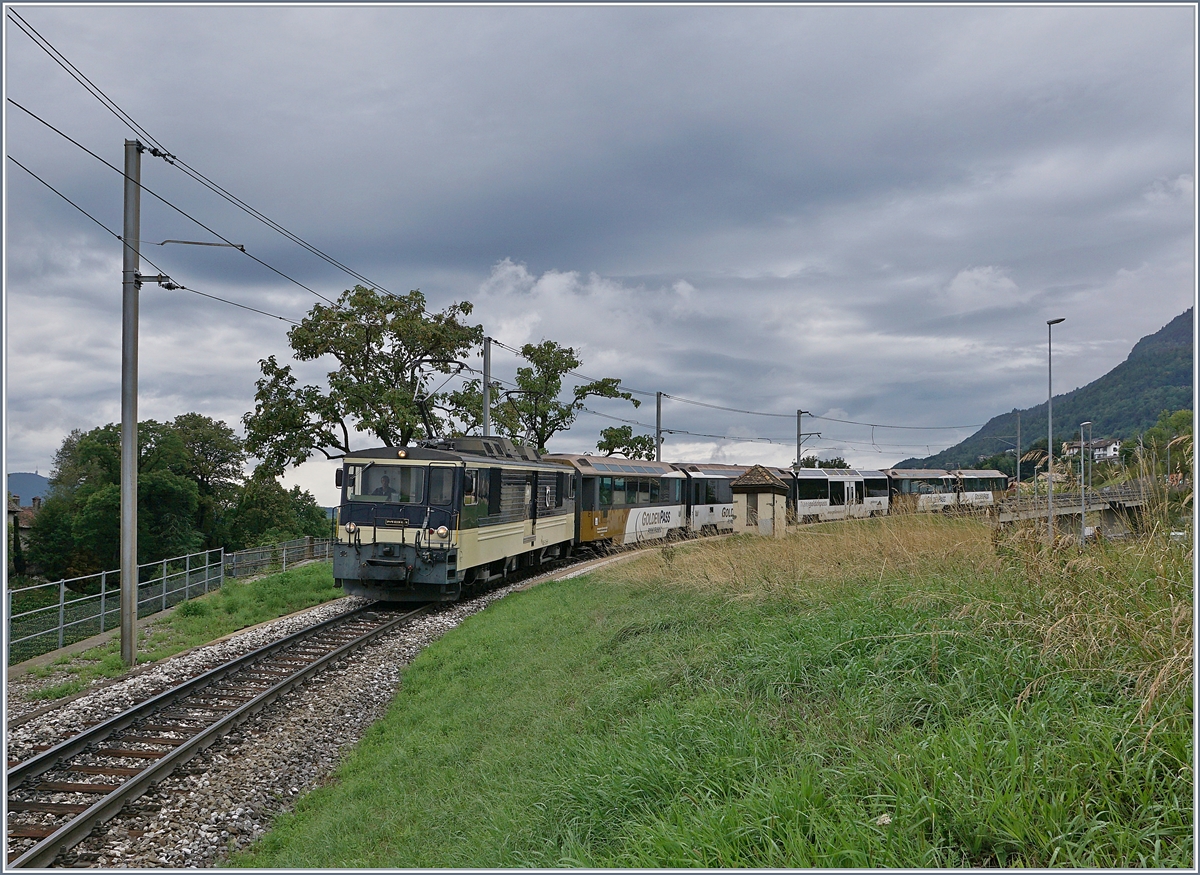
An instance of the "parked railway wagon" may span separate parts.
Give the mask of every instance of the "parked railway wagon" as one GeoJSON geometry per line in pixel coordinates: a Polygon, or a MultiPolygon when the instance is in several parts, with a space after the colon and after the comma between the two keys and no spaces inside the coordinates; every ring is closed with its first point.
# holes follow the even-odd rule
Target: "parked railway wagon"
{"type": "Polygon", "coordinates": [[[851,469],[816,469],[802,468],[797,470],[779,469],[781,478],[791,485],[789,500],[796,518],[800,523],[881,516],[889,511],[888,479],[882,471],[851,469]]]}
{"type": "Polygon", "coordinates": [[[732,532],[734,520],[733,497],[731,482],[746,471],[749,467],[720,464],[705,464],[673,463],[672,467],[681,472],[688,478],[685,490],[687,523],[690,531],[700,534],[719,534],[732,532]]]}
{"type": "Polygon", "coordinates": [[[920,512],[951,511],[958,509],[985,509],[995,503],[1007,489],[1008,479],[1002,472],[995,470],[960,469],[951,471],[940,469],[886,469],[892,502],[897,508],[920,512]]]}
{"type": "MultiPolygon", "coordinates": [[[[806,523],[883,515],[888,511],[889,499],[886,475],[880,471],[856,469],[798,469],[763,466],[788,486],[787,504],[789,519],[806,523]]],[[[676,467],[694,477],[721,478],[730,483],[752,467],[713,463],[677,463],[676,467]]],[[[728,506],[721,506],[720,513],[727,514],[730,522],[719,530],[732,530],[732,492],[728,491],[728,506]]]]}
{"type": "Polygon", "coordinates": [[[537,452],[501,438],[464,438],[421,447],[379,448],[354,452],[345,457],[335,479],[342,492],[334,557],[334,581],[348,593],[385,601],[454,601],[469,585],[495,580],[518,568],[534,566],[547,559],[567,555],[575,541],[575,479],[559,465],[540,462],[537,452]]]}
{"type": "Polygon", "coordinates": [[[579,546],[595,546],[605,542],[623,545],[664,538],[670,534],[682,532],[687,526],[684,491],[686,476],[666,463],[572,454],[549,454],[542,457],[544,461],[569,468],[577,476],[578,487],[575,538],[579,546]]]}

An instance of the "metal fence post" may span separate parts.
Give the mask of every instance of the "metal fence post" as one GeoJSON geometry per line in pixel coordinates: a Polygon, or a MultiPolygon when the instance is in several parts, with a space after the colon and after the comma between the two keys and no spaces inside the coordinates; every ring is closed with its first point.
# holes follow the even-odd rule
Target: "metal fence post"
{"type": "Polygon", "coordinates": [[[287,544],[285,541],[281,546],[281,551],[282,571],[286,571],[287,551],[287,544]]]}
{"type": "Polygon", "coordinates": [[[223,586],[224,578],[225,561],[224,548],[222,547],[219,554],[220,562],[220,569],[219,586],[223,586]]]}
{"type": "Polygon", "coordinates": [[[59,608],[58,631],[58,648],[61,649],[64,645],[65,602],[65,580],[61,580],[59,586],[60,593],[59,608]]]}
{"type": "Polygon", "coordinates": [[[190,565],[191,553],[185,559],[185,601],[189,599],[190,573],[190,565]]]}
{"type": "Polygon", "coordinates": [[[161,602],[163,611],[167,606],[167,560],[163,560],[162,565],[162,597],[161,602]]]}
{"type": "Polygon", "coordinates": [[[101,574],[100,612],[100,631],[102,634],[105,630],[105,611],[106,589],[106,581],[107,571],[103,571],[101,574]]]}

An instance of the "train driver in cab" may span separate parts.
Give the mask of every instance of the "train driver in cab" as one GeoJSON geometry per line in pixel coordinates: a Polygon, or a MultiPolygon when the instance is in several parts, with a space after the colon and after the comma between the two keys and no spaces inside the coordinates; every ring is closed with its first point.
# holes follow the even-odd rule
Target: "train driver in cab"
{"type": "Polygon", "coordinates": [[[397,497],[397,492],[391,485],[389,475],[382,475],[380,485],[373,491],[372,495],[384,497],[388,501],[395,501],[397,497]]]}

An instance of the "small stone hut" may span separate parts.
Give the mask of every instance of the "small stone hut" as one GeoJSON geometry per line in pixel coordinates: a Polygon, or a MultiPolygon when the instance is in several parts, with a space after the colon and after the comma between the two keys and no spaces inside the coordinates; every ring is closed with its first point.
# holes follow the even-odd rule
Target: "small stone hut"
{"type": "Polygon", "coordinates": [[[734,533],[752,531],[762,535],[783,537],[786,532],[786,496],[789,488],[782,481],[761,465],[756,465],[731,482],[734,507],[734,533]]]}

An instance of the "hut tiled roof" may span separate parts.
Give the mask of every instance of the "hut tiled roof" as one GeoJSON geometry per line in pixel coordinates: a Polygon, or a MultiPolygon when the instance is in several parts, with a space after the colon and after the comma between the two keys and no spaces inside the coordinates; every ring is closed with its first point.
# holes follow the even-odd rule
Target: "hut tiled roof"
{"type": "Polygon", "coordinates": [[[753,467],[731,482],[731,488],[740,492],[759,491],[767,490],[787,493],[787,487],[781,480],[761,465],[754,465],[753,467]]]}

